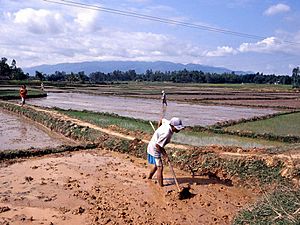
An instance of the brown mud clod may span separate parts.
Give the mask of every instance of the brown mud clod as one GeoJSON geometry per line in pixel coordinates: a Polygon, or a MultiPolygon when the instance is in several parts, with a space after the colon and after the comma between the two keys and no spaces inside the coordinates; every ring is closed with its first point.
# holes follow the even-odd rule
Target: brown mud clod
{"type": "Polygon", "coordinates": [[[192,194],[190,191],[190,186],[186,187],[181,188],[181,189],[178,193],[178,199],[181,200],[188,199],[194,196],[196,194],[192,194]]]}

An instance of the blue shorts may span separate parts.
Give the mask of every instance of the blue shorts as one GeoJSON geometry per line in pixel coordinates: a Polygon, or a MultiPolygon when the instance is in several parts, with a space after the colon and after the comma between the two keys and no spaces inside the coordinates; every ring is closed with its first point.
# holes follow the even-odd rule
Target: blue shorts
{"type": "Polygon", "coordinates": [[[156,158],[153,156],[149,154],[147,154],[148,163],[151,164],[153,164],[159,167],[162,166],[162,162],[161,158],[156,158]]]}

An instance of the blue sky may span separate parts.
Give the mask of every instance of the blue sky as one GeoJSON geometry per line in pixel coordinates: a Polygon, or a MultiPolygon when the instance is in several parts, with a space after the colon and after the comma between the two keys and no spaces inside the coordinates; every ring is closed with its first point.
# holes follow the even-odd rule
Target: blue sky
{"type": "Polygon", "coordinates": [[[182,63],[196,63],[205,65],[225,67],[234,70],[261,72],[265,74],[291,74],[292,69],[300,64],[300,1],[296,0],[273,1],[269,0],[191,0],[187,1],[179,0],[120,0],[70,0],[69,3],[75,2],[145,15],[187,23],[199,27],[197,29],[171,24],[119,15],[102,11],[58,4],[68,2],[60,0],[50,0],[56,3],[39,0],[0,0],[0,47],[1,57],[5,57],[10,61],[15,58],[19,67],[27,67],[44,64],[101,60],[125,60],[154,61],[161,60],[182,63]],[[218,30],[225,30],[258,36],[255,38],[249,38],[245,36],[223,34],[218,30]],[[218,28],[217,32],[208,31],[200,27],[218,28]]]}

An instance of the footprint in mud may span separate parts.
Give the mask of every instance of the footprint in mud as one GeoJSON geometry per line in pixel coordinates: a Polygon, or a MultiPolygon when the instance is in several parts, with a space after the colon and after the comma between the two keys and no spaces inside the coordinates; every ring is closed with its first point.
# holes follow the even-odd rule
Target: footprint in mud
{"type": "Polygon", "coordinates": [[[31,217],[27,217],[26,215],[22,214],[18,215],[15,215],[12,219],[12,221],[23,221],[21,222],[30,221],[34,221],[34,219],[31,215],[31,217]]]}
{"type": "Polygon", "coordinates": [[[30,183],[33,179],[33,177],[29,176],[25,176],[25,178],[24,178],[26,182],[30,183]]]}
{"type": "Polygon", "coordinates": [[[72,210],[65,207],[59,207],[59,211],[63,214],[65,214],[71,211],[72,210]]]}
{"type": "Polygon", "coordinates": [[[55,201],[57,198],[56,199],[57,195],[52,195],[54,196],[46,196],[44,200],[44,202],[46,202],[55,201]]]}
{"type": "Polygon", "coordinates": [[[0,213],[6,212],[12,210],[7,206],[2,206],[4,207],[0,207],[0,213]]]}
{"type": "Polygon", "coordinates": [[[85,211],[85,209],[84,208],[80,206],[80,207],[73,210],[72,209],[72,214],[76,215],[80,215],[84,213],[85,211]]]}

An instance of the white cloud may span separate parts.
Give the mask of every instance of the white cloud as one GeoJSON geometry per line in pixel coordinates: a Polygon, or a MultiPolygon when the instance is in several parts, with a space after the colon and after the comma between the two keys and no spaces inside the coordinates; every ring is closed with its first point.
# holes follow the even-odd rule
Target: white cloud
{"type": "Polygon", "coordinates": [[[208,51],[204,52],[204,55],[208,57],[219,57],[229,55],[236,54],[237,52],[236,50],[231,47],[225,46],[221,46],[223,47],[217,47],[217,50],[212,51],[208,51]]]}
{"type": "Polygon", "coordinates": [[[290,11],[290,7],[289,6],[285,4],[279,3],[280,4],[270,6],[267,10],[264,11],[264,15],[270,16],[273,15],[286,12],[290,11]]]}
{"type": "Polygon", "coordinates": [[[26,29],[32,33],[42,34],[45,33],[58,33],[63,31],[62,26],[65,22],[61,14],[57,12],[54,12],[42,9],[38,10],[35,10],[31,8],[25,8],[27,9],[22,9],[15,13],[14,14],[14,23],[21,26],[26,28],[26,29]]]}
{"type": "MultiPolygon", "coordinates": [[[[204,51],[202,55],[206,57],[220,57],[228,55],[235,55],[245,53],[284,53],[288,54],[299,55],[300,50],[300,46],[284,42],[280,39],[276,37],[269,37],[254,43],[242,43],[239,47],[235,48],[228,46],[217,47],[217,49],[212,51],[204,51]]],[[[294,41],[297,41],[297,35],[295,35],[294,41]]]]}
{"type": "Polygon", "coordinates": [[[102,60],[143,60],[147,61],[164,60],[168,60],[176,62],[191,62],[192,59],[201,57],[202,50],[197,46],[183,42],[170,36],[148,32],[126,32],[107,29],[99,30],[95,32],[87,32],[77,33],[70,29],[63,32],[58,35],[43,35],[43,38],[27,32],[27,38],[21,38],[26,31],[20,29],[14,33],[13,41],[9,35],[13,30],[12,26],[2,24],[0,27],[5,30],[0,41],[5,45],[0,45],[0,51],[4,53],[7,58],[16,58],[19,67],[26,67],[43,64],[53,64],[57,63],[102,60]],[[10,49],[12,42],[15,47],[10,49]]]}
{"type": "Polygon", "coordinates": [[[261,41],[254,43],[245,43],[241,44],[239,48],[237,49],[241,52],[259,52],[263,53],[277,51],[281,49],[282,51],[284,45],[282,42],[282,41],[275,37],[268,37],[261,41]]]}
{"type": "Polygon", "coordinates": [[[86,11],[79,11],[75,18],[74,22],[79,25],[79,28],[77,28],[81,31],[94,31],[98,29],[100,29],[100,25],[98,25],[99,12],[94,11],[90,11],[84,10],[86,11]]]}

